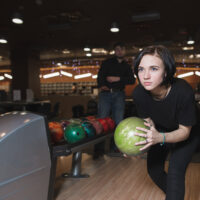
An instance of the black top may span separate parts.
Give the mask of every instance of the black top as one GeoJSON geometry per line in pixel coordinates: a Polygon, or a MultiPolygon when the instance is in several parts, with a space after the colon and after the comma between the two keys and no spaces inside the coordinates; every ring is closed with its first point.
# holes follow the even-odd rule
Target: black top
{"type": "Polygon", "coordinates": [[[196,114],[194,94],[192,88],[185,80],[181,79],[175,79],[175,80],[168,95],[163,99],[159,101],[152,98],[151,94],[147,91],[140,85],[136,87],[133,93],[133,97],[139,117],[143,118],[147,118],[149,117],[153,120],[158,131],[169,132],[177,129],[180,124],[187,126],[191,126],[195,125],[196,121],[196,114]]]}
{"type": "Polygon", "coordinates": [[[123,62],[119,63],[116,57],[114,57],[108,59],[103,62],[99,71],[98,74],[97,83],[98,81],[98,87],[105,86],[106,86],[109,88],[120,89],[124,89],[125,85],[129,84],[133,84],[135,81],[135,79],[133,75],[133,72],[130,65],[125,61],[121,61],[123,62]],[[111,83],[106,80],[107,75],[108,76],[116,76],[120,77],[120,81],[111,83]]]}

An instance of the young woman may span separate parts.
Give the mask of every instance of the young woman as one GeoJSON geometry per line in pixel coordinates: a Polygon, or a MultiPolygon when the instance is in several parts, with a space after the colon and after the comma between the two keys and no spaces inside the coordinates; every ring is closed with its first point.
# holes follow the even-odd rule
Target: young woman
{"type": "Polygon", "coordinates": [[[139,117],[143,118],[147,121],[146,125],[150,127],[150,129],[136,128],[139,130],[143,130],[146,134],[137,133],[137,135],[146,139],[145,141],[136,143],[136,145],[145,145],[140,150],[144,150],[149,148],[147,155],[147,167],[149,175],[155,183],[166,195],[166,200],[184,200],[185,186],[185,172],[193,154],[199,144],[200,127],[197,122],[196,115],[195,101],[193,91],[189,84],[185,81],[181,79],[173,78],[176,70],[174,59],[168,49],[163,46],[150,46],[144,49],[136,56],[134,64],[134,71],[139,81],[139,85],[135,89],[133,93],[133,99],[136,106],[139,117]],[[164,167],[166,158],[169,152],[170,153],[168,173],[165,172],[164,167]]]}

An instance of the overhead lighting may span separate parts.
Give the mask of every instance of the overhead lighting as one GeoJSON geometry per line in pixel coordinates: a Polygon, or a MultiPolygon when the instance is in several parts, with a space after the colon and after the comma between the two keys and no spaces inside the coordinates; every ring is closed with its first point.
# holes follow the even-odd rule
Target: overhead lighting
{"type": "Polygon", "coordinates": [[[183,50],[193,50],[195,48],[192,46],[190,47],[182,47],[183,50]]]}
{"type": "Polygon", "coordinates": [[[10,75],[6,73],[5,72],[4,76],[9,79],[10,79],[14,78],[10,75]]]}
{"type": "Polygon", "coordinates": [[[137,13],[139,14],[132,15],[132,21],[135,22],[142,22],[156,20],[160,20],[160,13],[158,12],[143,12],[141,13],[137,13]]]}
{"type": "Polygon", "coordinates": [[[92,75],[92,78],[95,79],[99,76],[96,75],[92,75]]]}
{"type": "Polygon", "coordinates": [[[85,73],[87,74],[76,75],[75,74],[74,79],[77,79],[89,77],[91,76],[91,73],[85,73]]]}
{"type": "Polygon", "coordinates": [[[65,49],[61,52],[64,54],[69,54],[71,52],[69,50],[65,49]]]}
{"type": "Polygon", "coordinates": [[[87,57],[91,57],[93,55],[91,53],[87,53],[86,55],[87,57]]]}
{"type": "Polygon", "coordinates": [[[61,70],[60,73],[65,76],[70,77],[74,76],[72,74],[61,70]]]}
{"type": "Polygon", "coordinates": [[[90,51],[91,50],[90,47],[86,46],[85,48],[84,46],[84,51],[90,51]]]}
{"type": "Polygon", "coordinates": [[[200,58],[200,54],[196,54],[196,58],[200,58]]]}
{"type": "Polygon", "coordinates": [[[119,28],[117,23],[115,22],[113,22],[110,29],[111,32],[119,32],[119,28]]]}
{"type": "Polygon", "coordinates": [[[57,66],[62,66],[62,63],[57,63],[57,66]]]}
{"type": "Polygon", "coordinates": [[[53,72],[55,73],[52,73],[44,75],[43,74],[43,78],[47,79],[45,78],[50,78],[55,77],[60,75],[60,73],[58,72],[53,72]]]}
{"type": "Polygon", "coordinates": [[[188,45],[194,44],[196,42],[191,38],[193,37],[189,37],[188,41],[187,42],[188,45]]]}
{"type": "Polygon", "coordinates": [[[92,53],[98,53],[107,54],[107,51],[103,48],[93,48],[92,51],[92,53]]]}
{"type": "Polygon", "coordinates": [[[200,72],[199,71],[195,71],[195,75],[200,76],[200,72]]]}
{"type": "Polygon", "coordinates": [[[193,59],[194,57],[194,55],[192,54],[188,56],[190,57],[188,58],[193,59]]]}
{"type": "Polygon", "coordinates": [[[0,76],[0,80],[4,80],[4,76],[0,76]]]}
{"type": "Polygon", "coordinates": [[[0,43],[5,44],[8,42],[5,38],[0,38],[0,43]]]}
{"type": "Polygon", "coordinates": [[[111,55],[112,55],[116,52],[113,50],[108,53],[111,55]]]}
{"type": "Polygon", "coordinates": [[[23,19],[20,13],[16,12],[17,13],[14,13],[12,20],[13,23],[18,24],[23,24],[23,19]]]}
{"type": "Polygon", "coordinates": [[[180,78],[186,77],[194,75],[194,72],[190,72],[182,74],[181,74],[176,77],[180,78]]]}

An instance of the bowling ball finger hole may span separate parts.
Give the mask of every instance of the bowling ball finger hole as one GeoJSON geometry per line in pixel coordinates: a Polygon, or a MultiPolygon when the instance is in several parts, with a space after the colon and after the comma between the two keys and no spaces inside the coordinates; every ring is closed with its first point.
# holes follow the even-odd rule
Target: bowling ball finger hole
{"type": "Polygon", "coordinates": [[[78,131],[77,134],[78,135],[80,135],[78,131]]]}

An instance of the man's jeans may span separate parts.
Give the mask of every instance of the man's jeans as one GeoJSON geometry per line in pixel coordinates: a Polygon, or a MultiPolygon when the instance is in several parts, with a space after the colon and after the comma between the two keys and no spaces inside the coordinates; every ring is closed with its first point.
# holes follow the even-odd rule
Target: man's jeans
{"type": "Polygon", "coordinates": [[[123,91],[119,91],[115,92],[102,92],[99,94],[98,107],[98,117],[100,118],[109,117],[111,113],[112,118],[115,122],[117,124],[122,120],[123,120],[124,115],[125,99],[125,95],[123,91]]]}

